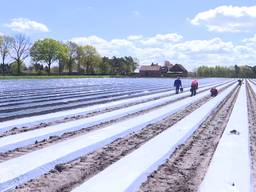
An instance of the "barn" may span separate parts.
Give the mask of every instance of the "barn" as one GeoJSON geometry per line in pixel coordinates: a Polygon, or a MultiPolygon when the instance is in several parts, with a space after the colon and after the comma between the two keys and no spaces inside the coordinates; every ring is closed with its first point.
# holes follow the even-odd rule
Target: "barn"
{"type": "Polygon", "coordinates": [[[178,76],[187,77],[188,75],[188,71],[180,64],[176,64],[174,65],[169,69],[167,73],[174,76],[178,76]]]}
{"type": "Polygon", "coordinates": [[[150,65],[144,65],[140,67],[140,72],[139,70],[140,76],[149,77],[160,77],[162,73],[161,66],[157,64],[153,64],[153,63],[150,65]]]}

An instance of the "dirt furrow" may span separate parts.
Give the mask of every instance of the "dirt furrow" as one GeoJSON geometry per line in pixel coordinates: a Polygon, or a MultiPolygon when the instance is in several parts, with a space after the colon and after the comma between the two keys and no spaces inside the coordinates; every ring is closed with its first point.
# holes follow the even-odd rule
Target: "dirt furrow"
{"type": "Polygon", "coordinates": [[[119,139],[101,149],[95,151],[95,152],[88,154],[68,163],[57,165],[54,169],[38,178],[26,183],[23,185],[16,188],[15,191],[48,191],[70,191],[72,188],[101,171],[108,166],[139,147],[144,143],[168,128],[205,103],[212,97],[208,96],[195,103],[190,106],[185,110],[177,113],[165,119],[159,123],[150,125],[143,129],[138,132],[131,134],[125,138],[119,139]]]}
{"type": "MultiPolygon", "coordinates": [[[[139,104],[151,101],[156,100],[174,95],[175,95],[175,93],[171,93],[165,96],[161,96],[151,99],[144,101],[135,102],[120,106],[111,108],[109,108],[102,110],[93,112],[83,115],[76,115],[60,119],[56,120],[46,123],[41,123],[37,125],[28,127],[26,126],[24,126],[21,128],[14,127],[14,128],[10,130],[3,133],[0,133],[0,138],[3,137],[11,135],[29,131],[41,128],[46,128],[49,126],[67,122],[80,119],[91,117],[97,115],[108,112],[124,108],[133,106],[139,104]]],[[[190,96],[185,96],[183,97],[179,98],[182,99],[189,97],[190,96]]],[[[205,92],[203,91],[199,91],[198,93],[205,92]]],[[[187,92],[189,91],[185,91],[183,92],[187,92]]],[[[174,102],[173,100],[172,102],[174,102]]]]}
{"type": "Polygon", "coordinates": [[[168,160],[149,176],[147,181],[143,183],[138,191],[141,192],[168,192],[196,192],[206,172],[211,159],[219,141],[224,130],[227,124],[228,120],[233,108],[237,95],[238,91],[233,91],[216,109],[212,115],[207,118],[207,120],[202,123],[198,130],[194,132],[194,133],[186,143],[178,147],[168,160]]]}
{"type": "MultiPolygon", "coordinates": [[[[9,152],[0,153],[0,162],[2,162],[8,160],[12,158],[18,157],[27,153],[43,148],[61,141],[76,137],[82,134],[85,134],[91,131],[105,127],[113,123],[137,116],[156,109],[168,104],[175,102],[176,101],[171,101],[169,102],[159,106],[152,109],[141,111],[133,114],[129,114],[124,117],[123,117],[113,120],[103,123],[87,128],[82,129],[75,131],[64,133],[63,135],[59,136],[52,136],[47,139],[45,139],[42,141],[36,141],[34,144],[23,147],[17,148],[13,150],[7,151],[9,152]]],[[[191,96],[185,96],[180,99],[186,98],[191,96]]],[[[42,125],[47,129],[46,124],[42,125]]],[[[92,116],[96,114],[97,113],[94,113],[89,116],[92,116]]],[[[227,86],[223,88],[220,91],[224,90],[227,86]]],[[[79,117],[74,117],[77,118],[81,118],[79,117]]]]}
{"type": "MultiPolygon", "coordinates": [[[[50,122],[46,123],[42,123],[35,126],[18,128],[14,127],[14,128],[6,132],[2,133],[0,133],[0,138],[6,136],[16,134],[33,130],[41,128],[47,128],[47,126],[49,126],[67,122],[80,119],[91,117],[97,115],[108,112],[124,108],[133,106],[139,104],[155,100],[160,99],[165,97],[169,97],[176,94],[172,93],[165,96],[157,97],[152,99],[146,100],[148,101],[143,101],[135,102],[117,107],[109,108],[102,110],[89,113],[85,115],[76,115],[68,117],[50,122]]],[[[188,97],[189,96],[185,96],[181,99],[188,97]]]]}
{"type": "Polygon", "coordinates": [[[250,142],[250,148],[252,165],[253,181],[254,186],[253,187],[255,192],[256,190],[256,96],[251,87],[247,82],[247,91],[248,103],[247,101],[248,107],[248,112],[249,124],[250,142]]]}

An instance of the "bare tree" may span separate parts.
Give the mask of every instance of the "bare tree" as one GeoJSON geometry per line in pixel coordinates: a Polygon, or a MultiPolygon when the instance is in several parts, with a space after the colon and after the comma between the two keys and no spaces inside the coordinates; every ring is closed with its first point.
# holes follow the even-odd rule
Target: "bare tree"
{"type": "Polygon", "coordinates": [[[0,53],[2,64],[1,63],[2,70],[3,75],[5,72],[5,64],[6,64],[5,62],[10,53],[11,46],[14,40],[12,37],[3,35],[4,36],[0,36],[0,53]]]}
{"type": "Polygon", "coordinates": [[[15,36],[15,38],[11,46],[12,47],[12,51],[11,56],[17,63],[18,68],[17,73],[20,74],[21,70],[21,65],[24,60],[29,56],[29,53],[31,45],[29,38],[22,34],[18,34],[20,35],[15,36]]]}

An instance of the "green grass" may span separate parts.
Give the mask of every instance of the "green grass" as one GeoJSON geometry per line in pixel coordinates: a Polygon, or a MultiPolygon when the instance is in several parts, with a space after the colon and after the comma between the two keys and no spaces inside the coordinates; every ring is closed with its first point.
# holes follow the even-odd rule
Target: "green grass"
{"type": "Polygon", "coordinates": [[[26,75],[23,75],[19,76],[0,76],[0,80],[11,80],[28,79],[53,79],[70,78],[104,78],[125,77],[127,76],[122,76],[118,75],[114,76],[108,75],[48,75],[50,76],[44,75],[32,75],[34,76],[26,75]]]}

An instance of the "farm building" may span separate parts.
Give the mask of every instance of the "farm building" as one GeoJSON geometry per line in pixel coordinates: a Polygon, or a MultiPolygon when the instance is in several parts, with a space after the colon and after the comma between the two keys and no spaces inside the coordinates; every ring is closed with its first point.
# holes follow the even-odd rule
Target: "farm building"
{"type": "Polygon", "coordinates": [[[168,71],[174,66],[171,62],[170,64],[170,61],[165,61],[164,64],[164,68],[165,66],[168,70],[168,71]]]}
{"type": "Polygon", "coordinates": [[[177,75],[185,77],[188,75],[188,71],[180,64],[176,64],[174,65],[170,63],[165,63],[164,66],[161,66],[157,64],[153,64],[153,63],[150,65],[145,65],[141,66],[140,71],[139,69],[140,76],[149,77],[159,77],[163,75],[164,76],[177,76],[177,75]]]}
{"type": "Polygon", "coordinates": [[[160,77],[162,73],[161,66],[157,64],[153,64],[153,63],[150,65],[145,65],[141,66],[139,73],[140,73],[140,76],[158,77],[160,77]]]}
{"type": "Polygon", "coordinates": [[[180,64],[176,64],[174,65],[169,69],[167,73],[170,74],[177,75],[185,77],[188,75],[188,71],[180,64]]]}

